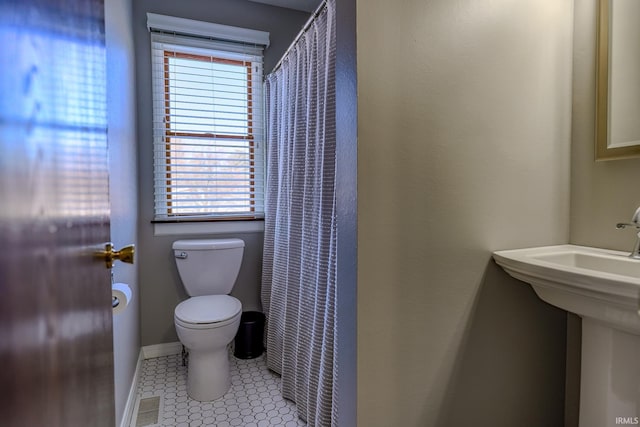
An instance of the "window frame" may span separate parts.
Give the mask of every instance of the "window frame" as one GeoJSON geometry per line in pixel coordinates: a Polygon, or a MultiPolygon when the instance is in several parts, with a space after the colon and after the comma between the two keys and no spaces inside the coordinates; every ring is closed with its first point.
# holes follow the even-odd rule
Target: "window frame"
{"type": "Polygon", "coordinates": [[[232,139],[248,141],[249,145],[249,198],[250,212],[256,213],[255,193],[256,189],[255,144],[253,102],[253,62],[219,57],[212,55],[207,56],[192,53],[180,52],[176,50],[163,49],[164,116],[165,165],[166,179],[165,185],[166,193],[166,202],[167,218],[161,221],[177,221],[180,217],[189,218],[193,221],[236,220],[249,220],[258,219],[253,215],[217,215],[213,213],[172,213],[171,193],[172,169],[171,138],[178,138],[183,137],[209,139],[232,139]],[[171,130],[171,88],[170,58],[178,58],[213,63],[227,64],[246,67],[247,73],[247,135],[192,132],[177,132],[171,130]]]}
{"type": "MultiPolygon", "coordinates": [[[[266,144],[264,82],[263,77],[263,51],[264,45],[252,43],[242,43],[196,38],[159,31],[151,31],[153,104],[154,190],[154,214],[151,223],[207,222],[224,221],[262,221],[264,217],[264,187],[266,166],[265,149],[266,144]],[[176,213],[171,202],[171,185],[175,185],[175,171],[172,167],[171,142],[183,134],[190,138],[214,139],[222,137],[227,140],[246,141],[248,150],[245,157],[247,178],[240,186],[246,190],[243,194],[245,198],[244,208],[241,212],[226,211],[190,212],[176,213]],[[246,93],[246,111],[242,120],[246,125],[246,133],[238,134],[217,133],[215,128],[211,132],[185,131],[170,130],[172,92],[168,82],[172,79],[168,61],[171,57],[246,67],[246,93]]],[[[173,160],[177,159],[174,146],[173,160]]]]}

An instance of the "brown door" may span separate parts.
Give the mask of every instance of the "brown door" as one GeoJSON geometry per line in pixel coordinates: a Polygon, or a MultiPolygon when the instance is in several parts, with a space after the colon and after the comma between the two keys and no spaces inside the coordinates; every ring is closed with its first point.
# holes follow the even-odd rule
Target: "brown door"
{"type": "Polygon", "coordinates": [[[109,240],[109,217],[106,118],[106,93],[103,0],[0,0],[0,425],[5,426],[64,426],[114,426],[114,405],[111,295],[109,270],[92,256],[93,251],[109,240]]]}

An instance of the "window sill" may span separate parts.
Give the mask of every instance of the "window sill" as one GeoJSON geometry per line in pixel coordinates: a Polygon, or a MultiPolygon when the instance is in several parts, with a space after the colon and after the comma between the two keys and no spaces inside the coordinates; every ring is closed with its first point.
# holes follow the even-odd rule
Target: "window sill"
{"type": "Polygon", "coordinates": [[[241,220],[237,221],[229,220],[223,221],[199,221],[177,222],[153,222],[154,232],[154,236],[178,235],[201,234],[222,234],[245,233],[258,233],[264,231],[264,220],[241,220]]]}

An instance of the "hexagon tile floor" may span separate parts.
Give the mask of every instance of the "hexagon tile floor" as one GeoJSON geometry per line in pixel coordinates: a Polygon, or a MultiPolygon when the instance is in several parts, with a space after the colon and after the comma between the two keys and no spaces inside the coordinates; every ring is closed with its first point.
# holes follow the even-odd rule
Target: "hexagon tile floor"
{"type": "Polygon", "coordinates": [[[298,418],[295,404],[283,398],[280,392],[280,377],[267,369],[264,355],[254,359],[242,360],[230,355],[230,362],[232,381],[231,389],[221,398],[212,402],[200,402],[190,399],[186,392],[186,368],[182,366],[180,354],[143,360],[138,392],[138,400],[159,396],[159,415],[148,421],[143,420],[142,405],[136,405],[131,425],[140,427],[163,426],[191,427],[204,426],[227,427],[231,426],[254,427],[279,426],[290,427],[306,426],[306,423],[298,418]]]}

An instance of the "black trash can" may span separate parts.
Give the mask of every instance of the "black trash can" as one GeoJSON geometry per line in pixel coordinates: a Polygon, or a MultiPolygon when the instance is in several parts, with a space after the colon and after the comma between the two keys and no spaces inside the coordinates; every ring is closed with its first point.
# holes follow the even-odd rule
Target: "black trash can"
{"type": "Polygon", "coordinates": [[[264,348],[263,343],[263,339],[265,320],[265,316],[262,312],[249,311],[242,313],[238,332],[235,338],[235,345],[234,356],[241,359],[251,359],[260,356],[263,352],[264,348]]]}

